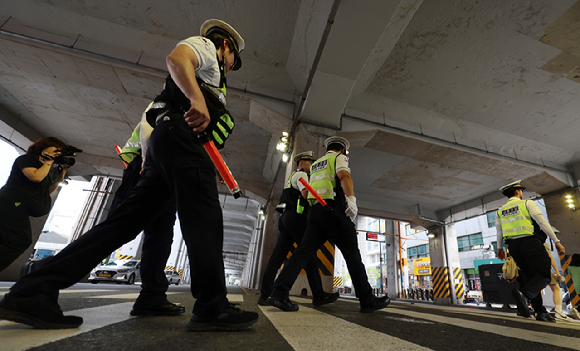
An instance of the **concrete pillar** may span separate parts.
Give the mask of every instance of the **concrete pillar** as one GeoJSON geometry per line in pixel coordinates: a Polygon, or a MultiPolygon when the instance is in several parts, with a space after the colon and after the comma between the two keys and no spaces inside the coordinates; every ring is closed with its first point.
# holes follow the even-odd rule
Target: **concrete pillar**
{"type": "Polygon", "coordinates": [[[435,228],[428,231],[436,236],[429,239],[430,254],[434,297],[434,304],[445,305],[461,303],[463,299],[463,280],[458,252],[457,240],[457,236],[454,224],[449,224],[442,227],[435,228]]]}
{"type": "MultiPolygon", "coordinates": [[[[32,234],[32,243],[28,249],[8,267],[0,273],[0,281],[15,281],[19,279],[22,267],[27,263],[34,251],[34,247],[50,214],[40,217],[30,217],[31,230],[32,234]]],[[[56,191],[51,194],[52,207],[60,191],[60,187],[56,191]]]]}
{"type": "Polygon", "coordinates": [[[398,222],[390,220],[385,220],[385,232],[388,234],[392,234],[396,236],[385,235],[387,270],[387,281],[388,293],[390,297],[401,297],[401,283],[399,278],[400,274],[399,261],[400,258],[398,234],[399,236],[399,229],[398,222]]]}
{"type": "Polygon", "coordinates": [[[458,251],[457,238],[457,234],[455,224],[449,224],[445,226],[446,244],[449,269],[451,295],[453,304],[462,304],[464,292],[463,289],[464,283],[458,251]]]}
{"type": "Polygon", "coordinates": [[[107,177],[93,177],[91,184],[91,189],[84,206],[78,219],[72,234],[69,240],[70,243],[75,240],[94,226],[105,220],[113,198],[112,193],[119,187],[121,182],[107,177]]]}
{"type": "MultiPolygon", "coordinates": [[[[274,191],[274,193],[279,195],[272,198],[274,199],[268,204],[266,217],[262,225],[261,241],[259,246],[258,258],[252,286],[257,289],[261,288],[261,282],[264,271],[268,261],[275,246],[278,234],[278,221],[280,214],[275,209],[278,203],[281,192],[274,191]]],[[[280,189],[283,188],[283,185],[278,184],[280,189]]],[[[282,183],[280,180],[276,183],[282,183]]],[[[278,178],[282,180],[282,177],[278,178]]]]}

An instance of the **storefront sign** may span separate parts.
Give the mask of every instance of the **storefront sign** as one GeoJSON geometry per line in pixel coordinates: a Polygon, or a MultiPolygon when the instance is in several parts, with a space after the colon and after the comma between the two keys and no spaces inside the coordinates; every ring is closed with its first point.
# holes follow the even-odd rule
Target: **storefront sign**
{"type": "Polygon", "coordinates": [[[366,233],[366,240],[368,241],[372,241],[385,242],[385,235],[374,233],[366,233]]]}
{"type": "Polygon", "coordinates": [[[414,260],[414,274],[418,276],[421,275],[431,275],[431,270],[430,257],[424,257],[422,258],[418,258],[414,260]]]}

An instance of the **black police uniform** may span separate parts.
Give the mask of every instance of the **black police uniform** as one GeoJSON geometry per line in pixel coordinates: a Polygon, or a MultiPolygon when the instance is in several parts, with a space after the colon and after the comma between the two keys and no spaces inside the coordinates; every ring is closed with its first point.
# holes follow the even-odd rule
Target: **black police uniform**
{"type": "Polygon", "coordinates": [[[162,96],[172,109],[156,124],[150,140],[151,144],[147,151],[147,161],[144,174],[131,194],[106,221],[96,226],[69,245],[56,256],[37,270],[21,278],[11,289],[11,298],[28,297],[43,294],[56,301],[59,290],[71,286],[91,271],[100,261],[114,250],[133,239],[144,229],[148,227],[169,204],[175,201],[184,239],[187,245],[191,269],[191,292],[196,301],[193,312],[196,316],[209,320],[215,320],[228,306],[223,259],[223,218],[219,201],[214,166],[198,137],[194,134],[183,118],[184,111],[189,110],[189,102],[169,76],[162,96]]]}
{"type": "MultiPolygon", "coordinates": [[[[142,283],[139,297],[137,298],[136,305],[155,306],[166,302],[167,298],[166,294],[169,284],[164,273],[166,264],[171,252],[171,247],[173,240],[173,229],[176,217],[176,208],[174,202],[171,202],[143,232],[143,241],[141,259],[140,271],[142,283]]],[[[139,181],[142,162],[142,156],[136,153],[127,167],[123,172],[123,176],[121,186],[117,189],[106,219],[110,218],[121,203],[126,200],[139,181]]]]}
{"type": "Polygon", "coordinates": [[[533,297],[529,300],[536,313],[546,313],[541,292],[549,283],[551,279],[550,273],[551,271],[551,260],[541,240],[538,235],[531,235],[527,237],[507,240],[509,254],[512,256],[520,270],[517,280],[519,284],[521,292],[528,297],[533,297]]]}
{"type": "Polygon", "coordinates": [[[339,248],[345,259],[361,308],[372,307],[376,299],[372,292],[372,288],[369,284],[365,266],[362,261],[358,245],[357,233],[354,224],[346,215],[346,198],[338,178],[337,177],[335,190],[336,194],[335,200],[326,200],[327,206],[322,206],[319,202],[312,206],[308,214],[307,227],[302,241],[288,261],[274,283],[274,289],[271,296],[281,300],[288,299],[290,290],[303,266],[316,252],[321,245],[328,240],[332,241],[339,248]]]}
{"type": "MultiPolygon", "coordinates": [[[[308,209],[307,202],[303,198],[301,203],[306,205],[304,213],[297,213],[297,205],[301,198],[300,192],[291,186],[288,188],[284,189],[280,201],[286,205],[283,213],[278,222],[278,227],[279,233],[275,247],[265,269],[262,280],[261,295],[260,299],[266,299],[271,295],[276,274],[279,268],[286,258],[288,253],[293,247],[295,241],[297,245],[301,244],[307,224],[307,215],[308,209]]],[[[314,299],[319,299],[324,296],[324,292],[318,268],[318,260],[315,254],[308,259],[304,268],[306,272],[307,277],[314,299]]],[[[290,183],[294,172],[289,179],[290,183]]],[[[299,169],[303,172],[305,170],[299,169]]]]}

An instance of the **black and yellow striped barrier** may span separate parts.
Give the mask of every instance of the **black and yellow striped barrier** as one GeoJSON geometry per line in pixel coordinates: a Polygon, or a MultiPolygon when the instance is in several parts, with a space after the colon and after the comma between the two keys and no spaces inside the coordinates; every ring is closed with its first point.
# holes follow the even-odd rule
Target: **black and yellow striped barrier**
{"type": "Polygon", "coordinates": [[[333,279],[333,287],[342,287],[343,283],[342,279],[344,278],[340,277],[336,277],[336,275],[333,279]]]}
{"type": "MultiPolygon", "coordinates": [[[[333,276],[334,272],[334,256],[335,252],[334,247],[329,241],[326,241],[322,247],[317,251],[318,263],[319,272],[321,276],[333,276]]],[[[297,246],[296,242],[293,244],[294,248],[290,251],[289,251],[286,257],[289,259],[292,255],[293,251],[297,246]]],[[[303,268],[299,274],[307,274],[303,268]]],[[[282,270],[285,265],[282,265],[282,270]]]]}
{"type": "Polygon", "coordinates": [[[450,296],[448,269],[447,267],[432,267],[433,292],[434,298],[449,298],[450,296]]]}
{"type": "Polygon", "coordinates": [[[165,270],[169,270],[173,271],[175,270],[175,266],[167,266],[166,265],[165,270]]]}
{"type": "Polygon", "coordinates": [[[140,260],[140,258],[138,257],[133,256],[129,255],[118,255],[120,256],[116,257],[117,258],[120,260],[129,260],[133,259],[140,260]]]}
{"type": "Polygon", "coordinates": [[[454,286],[456,297],[458,301],[464,298],[464,282],[463,278],[462,269],[460,268],[455,267],[454,269],[453,267],[454,286]]]}
{"type": "Polygon", "coordinates": [[[572,306],[576,306],[580,301],[580,296],[577,291],[573,283],[572,277],[568,273],[567,269],[569,268],[572,257],[572,255],[564,255],[560,257],[562,269],[565,275],[565,280],[566,286],[568,290],[571,301],[572,306]]]}

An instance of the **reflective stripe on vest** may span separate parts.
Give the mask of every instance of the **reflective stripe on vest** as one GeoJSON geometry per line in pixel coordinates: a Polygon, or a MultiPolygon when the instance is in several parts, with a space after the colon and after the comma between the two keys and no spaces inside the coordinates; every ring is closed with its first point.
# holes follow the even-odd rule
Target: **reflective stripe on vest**
{"type": "MultiPolygon", "coordinates": [[[[311,167],[310,184],[313,189],[317,192],[320,197],[326,200],[328,199],[333,200],[335,199],[334,190],[336,186],[336,169],[335,171],[336,158],[340,153],[329,153],[314,162],[311,167]]],[[[312,194],[308,192],[308,200],[312,206],[316,200],[312,194]]]]}
{"type": "Polygon", "coordinates": [[[130,163],[132,160],[134,155],[141,155],[140,130],[140,123],[138,123],[129,139],[125,144],[122,149],[120,156],[125,162],[130,163]]]}
{"type": "Polygon", "coordinates": [[[498,214],[502,229],[503,237],[506,238],[525,235],[533,235],[534,231],[532,218],[527,208],[525,200],[518,200],[512,199],[498,210],[498,214]]]}

